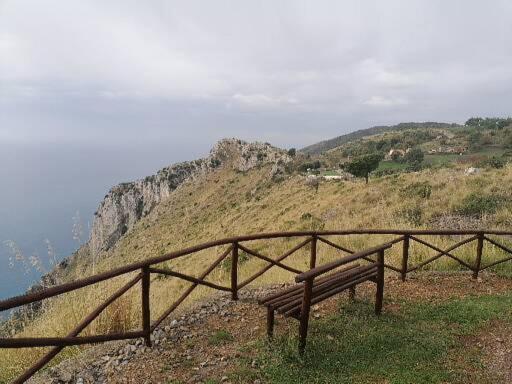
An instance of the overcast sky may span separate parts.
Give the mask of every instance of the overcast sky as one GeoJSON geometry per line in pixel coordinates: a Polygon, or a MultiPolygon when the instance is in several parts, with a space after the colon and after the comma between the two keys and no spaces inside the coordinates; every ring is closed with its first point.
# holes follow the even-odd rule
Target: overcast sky
{"type": "Polygon", "coordinates": [[[509,115],[512,96],[512,1],[507,1],[295,1],[186,1],[0,0],[0,139],[4,142],[68,142],[123,146],[171,143],[194,153],[210,147],[217,138],[231,136],[268,141],[281,146],[301,146],[364,127],[408,121],[431,120],[461,122],[473,115],[509,115]]]}

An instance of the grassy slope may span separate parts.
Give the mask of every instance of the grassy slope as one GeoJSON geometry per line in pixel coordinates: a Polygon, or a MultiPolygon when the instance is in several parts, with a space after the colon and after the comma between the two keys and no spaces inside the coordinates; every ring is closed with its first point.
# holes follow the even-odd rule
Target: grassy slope
{"type": "MultiPolygon", "coordinates": [[[[304,183],[304,177],[294,176],[277,184],[268,180],[269,168],[262,168],[245,173],[224,170],[211,174],[205,179],[186,185],[137,224],[119,243],[116,247],[101,257],[95,268],[96,272],[213,239],[235,235],[280,230],[313,229],[373,228],[382,227],[399,228],[412,226],[405,211],[418,206],[421,212],[420,225],[426,227],[431,219],[452,211],[469,192],[496,194],[512,198],[512,169],[487,171],[472,177],[464,177],[461,169],[447,169],[394,176],[372,180],[368,186],[359,181],[342,183],[327,182],[320,185],[318,194],[304,183]],[[429,181],[433,186],[432,196],[428,200],[404,196],[400,191],[405,185],[420,181],[429,181]]],[[[28,326],[24,335],[48,335],[49,330],[56,335],[64,335],[101,300],[129,277],[120,278],[68,294],[50,303],[46,315],[28,326]]],[[[139,292],[136,288],[90,327],[89,333],[128,329],[139,325],[139,292]]],[[[161,313],[188,284],[175,279],[160,279],[155,277],[152,284],[152,318],[161,313]]],[[[42,350],[20,351],[0,351],[0,381],[9,377],[40,354],[42,350]]],[[[200,274],[222,250],[202,251],[194,256],[174,261],[167,266],[187,273],[200,274]]],[[[292,247],[298,241],[277,241],[269,243],[256,242],[250,246],[274,257],[292,247]]],[[[510,208],[504,204],[495,214],[486,219],[486,226],[510,228],[510,208]]],[[[381,242],[386,238],[381,236],[367,239],[361,237],[344,239],[343,243],[355,249],[381,242]]],[[[84,258],[83,263],[79,260],[69,278],[82,277],[93,273],[90,260],[84,258]]],[[[290,274],[273,268],[259,280],[259,284],[290,278],[290,274]]],[[[261,267],[264,263],[250,258],[241,267],[242,279],[261,267]]],[[[226,283],[229,275],[228,268],[220,268],[212,273],[211,280],[226,283]]],[[[306,266],[307,250],[303,249],[289,263],[302,268],[306,266]]],[[[331,249],[319,248],[320,263],[338,256],[331,249]]],[[[428,252],[416,245],[413,249],[416,261],[426,257],[428,252]]],[[[194,297],[205,295],[206,290],[197,289],[194,297]]],[[[441,267],[455,266],[449,262],[442,262],[441,267]]],[[[490,249],[485,257],[493,257],[494,250],[490,249]]],[[[448,244],[450,239],[442,239],[438,244],[448,244]]],[[[398,258],[399,250],[395,250],[392,257],[398,258]]],[[[69,354],[77,350],[68,349],[69,354]]]]}

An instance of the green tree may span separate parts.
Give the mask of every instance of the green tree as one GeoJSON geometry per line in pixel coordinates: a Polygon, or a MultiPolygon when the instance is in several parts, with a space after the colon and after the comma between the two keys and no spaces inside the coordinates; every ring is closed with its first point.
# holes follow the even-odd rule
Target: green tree
{"type": "Polygon", "coordinates": [[[367,184],[368,182],[370,173],[378,168],[380,162],[383,158],[383,155],[379,153],[370,154],[361,156],[354,159],[348,163],[344,164],[344,169],[356,177],[364,177],[367,184]]]}
{"type": "Polygon", "coordinates": [[[407,163],[421,163],[424,159],[424,155],[421,149],[417,147],[410,149],[404,156],[404,161],[407,163]]]}
{"type": "Polygon", "coordinates": [[[289,153],[287,154],[291,157],[295,157],[296,153],[296,149],[294,148],[290,148],[287,153],[289,153]]]}

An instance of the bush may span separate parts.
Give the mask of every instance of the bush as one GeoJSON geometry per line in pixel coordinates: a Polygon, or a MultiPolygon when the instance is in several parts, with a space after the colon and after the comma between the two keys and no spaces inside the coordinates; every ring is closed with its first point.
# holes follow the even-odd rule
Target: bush
{"type": "Polygon", "coordinates": [[[422,224],[423,212],[421,207],[416,206],[414,207],[406,208],[402,209],[397,212],[398,216],[402,217],[405,221],[415,226],[418,226],[422,224]]]}
{"type": "MultiPolygon", "coordinates": [[[[239,249],[238,260],[238,266],[242,265],[248,261],[251,257],[251,255],[250,255],[244,251],[240,250],[239,249]]],[[[220,267],[221,269],[226,271],[229,272],[231,271],[232,261],[232,260],[231,256],[229,256],[221,262],[220,267]]]]}
{"type": "Polygon", "coordinates": [[[504,168],[507,163],[507,162],[506,158],[494,156],[485,160],[484,160],[477,164],[478,167],[483,167],[499,169],[504,168]]]}
{"type": "Polygon", "coordinates": [[[495,213],[500,206],[506,202],[506,198],[502,196],[496,195],[488,195],[472,193],[464,198],[456,209],[456,213],[458,213],[467,216],[476,216],[480,217],[486,214],[491,214],[495,213]]]}
{"type": "Polygon", "coordinates": [[[432,191],[432,186],[427,182],[415,182],[408,185],[400,190],[401,195],[405,197],[411,197],[409,198],[418,197],[424,199],[429,199],[431,195],[432,191]]]}

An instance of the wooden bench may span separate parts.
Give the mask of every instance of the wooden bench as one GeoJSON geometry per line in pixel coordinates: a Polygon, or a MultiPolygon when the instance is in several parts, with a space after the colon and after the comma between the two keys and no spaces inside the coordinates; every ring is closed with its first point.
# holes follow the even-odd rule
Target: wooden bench
{"type": "Polygon", "coordinates": [[[273,336],[274,320],[275,311],[287,317],[291,317],[299,320],[299,350],[302,354],[305,349],[310,310],[311,306],[349,289],[352,297],[355,293],[355,287],[363,282],[370,281],[376,284],[375,314],[380,315],[382,308],[384,281],[384,251],[393,245],[387,243],[382,245],[349,255],[340,259],[309,270],[296,276],[295,280],[297,284],[284,290],[261,299],[259,303],[267,307],[267,333],[270,338],[273,336]],[[359,264],[363,259],[372,261],[367,265],[359,264]],[[369,258],[376,254],[376,261],[369,258]],[[343,269],[335,270],[344,265],[343,269]]]}

